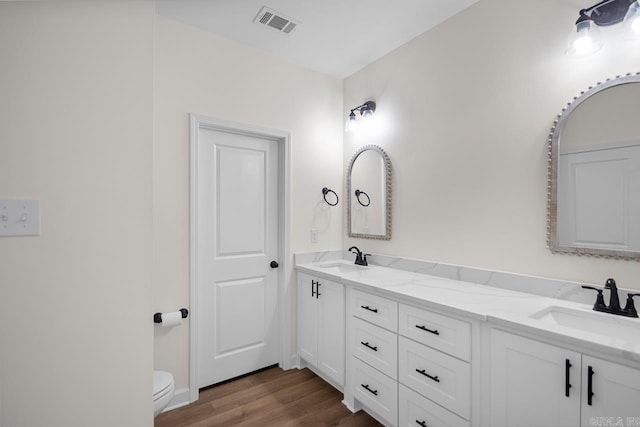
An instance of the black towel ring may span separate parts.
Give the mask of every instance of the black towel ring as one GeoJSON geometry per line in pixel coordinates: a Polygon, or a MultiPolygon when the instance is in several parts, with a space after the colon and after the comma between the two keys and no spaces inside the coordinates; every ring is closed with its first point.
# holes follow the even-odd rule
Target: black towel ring
{"type": "Polygon", "coordinates": [[[325,186],[322,190],[323,196],[324,199],[327,204],[331,206],[335,206],[338,204],[339,200],[339,198],[336,192],[326,187],[325,186]],[[336,198],[336,199],[335,203],[330,203],[327,199],[327,194],[330,193],[330,192],[334,194],[336,198]]]}
{"type": "Polygon", "coordinates": [[[358,203],[365,207],[369,206],[371,201],[370,202],[370,198],[367,193],[356,188],[355,193],[358,203]],[[363,195],[367,197],[367,202],[365,205],[360,199],[360,195],[363,195]]]}

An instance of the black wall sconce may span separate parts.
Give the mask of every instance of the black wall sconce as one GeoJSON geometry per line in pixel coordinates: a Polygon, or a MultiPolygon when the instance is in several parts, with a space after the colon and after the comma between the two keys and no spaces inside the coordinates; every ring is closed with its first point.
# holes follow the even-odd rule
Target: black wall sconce
{"type": "Polygon", "coordinates": [[[622,22],[624,27],[624,33],[628,36],[634,38],[640,37],[640,5],[638,0],[604,0],[588,8],[579,11],[579,17],[576,22],[572,32],[570,36],[566,53],[570,56],[585,56],[594,53],[599,50],[602,46],[598,27],[615,25],[622,22]]]}
{"type": "Polygon", "coordinates": [[[325,186],[322,190],[323,196],[324,199],[327,204],[331,206],[335,206],[338,204],[339,200],[339,198],[336,192],[326,187],[325,186]],[[332,193],[335,197],[335,203],[332,203],[327,200],[327,194],[332,193]]]}
{"type": "Polygon", "coordinates": [[[373,101],[368,101],[363,104],[350,110],[350,113],[347,119],[345,126],[345,131],[349,132],[355,130],[358,126],[357,117],[355,113],[358,110],[360,114],[365,122],[369,122],[373,120],[373,116],[376,110],[376,103],[373,101]]]}

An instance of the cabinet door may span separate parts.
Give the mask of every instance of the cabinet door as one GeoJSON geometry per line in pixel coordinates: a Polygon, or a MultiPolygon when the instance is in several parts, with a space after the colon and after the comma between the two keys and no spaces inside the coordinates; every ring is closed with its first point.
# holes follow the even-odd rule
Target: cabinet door
{"type": "Polygon", "coordinates": [[[555,427],[579,425],[580,420],[581,354],[554,346],[493,329],[491,333],[490,414],[492,427],[544,426],[555,427]]]}
{"type": "Polygon", "coordinates": [[[312,365],[317,365],[318,326],[317,299],[315,295],[316,284],[316,279],[308,275],[304,274],[298,273],[298,277],[297,298],[298,302],[297,319],[297,337],[298,355],[312,365]]]}
{"type": "Polygon", "coordinates": [[[582,425],[640,425],[640,370],[631,368],[588,356],[583,355],[582,362],[582,425]],[[603,418],[607,420],[608,424],[603,423],[603,418]],[[593,393],[589,400],[589,392],[593,393]]]}
{"type": "Polygon", "coordinates": [[[317,300],[318,304],[318,358],[317,365],[320,370],[340,386],[344,386],[345,346],[345,310],[344,285],[326,280],[320,279],[318,289],[319,295],[317,300]]]}

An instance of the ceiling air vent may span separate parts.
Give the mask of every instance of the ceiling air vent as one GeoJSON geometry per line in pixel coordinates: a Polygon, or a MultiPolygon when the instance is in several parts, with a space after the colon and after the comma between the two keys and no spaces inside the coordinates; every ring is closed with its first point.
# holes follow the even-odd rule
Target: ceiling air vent
{"type": "Polygon", "coordinates": [[[266,7],[262,7],[262,8],[256,17],[253,22],[254,22],[268,26],[280,32],[288,34],[292,32],[296,28],[298,24],[291,19],[273,10],[266,7]]]}

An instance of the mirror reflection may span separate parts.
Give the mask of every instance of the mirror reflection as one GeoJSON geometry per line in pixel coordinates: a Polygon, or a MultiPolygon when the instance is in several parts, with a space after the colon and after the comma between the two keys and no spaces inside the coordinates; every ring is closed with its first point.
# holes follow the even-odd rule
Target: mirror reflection
{"type": "Polygon", "coordinates": [[[627,75],[600,84],[590,89],[574,100],[559,117],[550,139],[551,165],[550,169],[551,189],[549,200],[549,246],[552,251],[624,258],[640,258],[640,161],[640,121],[637,116],[640,106],[640,80],[638,75],[627,75]]]}
{"type": "Polygon", "coordinates": [[[385,152],[378,146],[369,145],[358,150],[352,159],[348,169],[347,179],[348,203],[348,236],[353,237],[370,238],[387,240],[391,238],[391,163],[385,152]]]}

